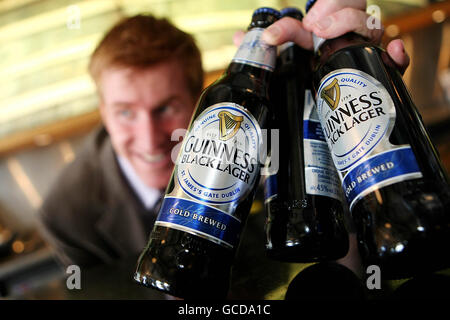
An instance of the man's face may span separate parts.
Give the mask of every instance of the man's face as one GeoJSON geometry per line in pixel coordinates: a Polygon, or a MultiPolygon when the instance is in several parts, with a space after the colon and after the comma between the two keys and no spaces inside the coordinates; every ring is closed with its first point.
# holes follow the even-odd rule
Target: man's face
{"type": "Polygon", "coordinates": [[[103,121],[111,138],[112,144],[117,154],[127,159],[145,184],[152,188],[164,189],[167,185],[174,165],[171,158],[172,149],[179,141],[171,141],[171,134],[175,129],[187,127],[195,105],[195,98],[190,93],[182,70],[178,63],[169,61],[141,70],[122,68],[103,70],[100,81],[100,89],[102,96],[100,108],[103,121]]]}

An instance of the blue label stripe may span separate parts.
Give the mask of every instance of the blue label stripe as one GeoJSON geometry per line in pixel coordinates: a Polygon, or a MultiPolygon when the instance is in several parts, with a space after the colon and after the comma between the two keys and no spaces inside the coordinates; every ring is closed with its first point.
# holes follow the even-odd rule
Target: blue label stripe
{"type": "Polygon", "coordinates": [[[358,198],[365,190],[372,189],[378,185],[383,184],[384,186],[390,184],[388,180],[393,179],[390,183],[395,183],[397,180],[393,178],[405,175],[417,174],[421,174],[420,169],[417,163],[413,152],[410,147],[396,149],[383,153],[377,155],[356,166],[347,173],[343,180],[343,187],[346,197],[348,203],[353,207],[353,201],[358,198]]]}
{"type": "Polygon", "coordinates": [[[236,218],[219,210],[189,200],[178,198],[166,197],[163,201],[156,223],[161,222],[167,223],[179,226],[185,230],[187,229],[195,233],[197,232],[208,236],[208,239],[214,242],[221,242],[229,247],[234,247],[238,244],[241,228],[241,222],[236,218]]]}
{"type": "Polygon", "coordinates": [[[264,192],[265,200],[268,200],[274,196],[276,196],[278,193],[277,179],[277,175],[271,175],[267,177],[264,182],[264,192]]]}
{"type": "Polygon", "coordinates": [[[308,139],[319,140],[325,142],[326,142],[320,122],[311,120],[305,120],[303,121],[304,135],[304,139],[308,139]]]}

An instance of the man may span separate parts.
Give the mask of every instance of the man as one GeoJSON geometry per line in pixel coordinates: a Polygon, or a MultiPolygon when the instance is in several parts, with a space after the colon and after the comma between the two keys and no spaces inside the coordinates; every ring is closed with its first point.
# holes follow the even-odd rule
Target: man
{"type": "MultiPolygon", "coordinates": [[[[191,37],[178,29],[165,20],[143,15],[126,19],[110,30],[92,55],[89,70],[97,86],[100,98],[100,111],[104,126],[92,134],[76,159],[59,177],[42,207],[40,217],[49,242],[55,246],[59,258],[64,265],[74,264],[85,266],[111,262],[129,256],[136,256],[144,247],[157,214],[159,201],[170,177],[173,167],[171,158],[172,148],[179,142],[170,140],[172,131],[179,128],[186,128],[202,86],[202,71],[199,51],[191,37]]],[[[364,15],[365,1],[347,1],[319,0],[314,7],[323,6],[323,10],[312,17],[313,8],[306,16],[304,24],[285,17],[273,25],[265,34],[266,41],[276,44],[291,40],[307,48],[312,48],[311,32],[317,30],[307,29],[307,20],[311,26],[344,10],[344,17],[349,23],[332,29],[341,33],[351,30],[366,34],[375,41],[380,41],[382,30],[370,33],[361,20],[364,15]]],[[[387,49],[390,53],[400,59],[405,59],[405,52],[387,49]]],[[[400,66],[408,65],[403,61],[400,66]]]]}
{"type": "Polygon", "coordinates": [[[96,84],[100,99],[100,113],[104,126],[89,137],[85,146],[72,164],[61,173],[42,208],[40,216],[50,243],[55,246],[60,261],[65,265],[75,264],[85,266],[111,262],[122,257],[136,255],[143,249],[157,214],[158,203],[172,173],[173,165],[171,155],[173,147],[179,142],[171,140],[172,131],[179,128],[186,128],[203,85],[203,73],[200,53],[192,37],[178,29],[166,20],[147,16],[139,15],[124,20],[111,29],[100,43],[91,57],[89,71],[96,84]]]}

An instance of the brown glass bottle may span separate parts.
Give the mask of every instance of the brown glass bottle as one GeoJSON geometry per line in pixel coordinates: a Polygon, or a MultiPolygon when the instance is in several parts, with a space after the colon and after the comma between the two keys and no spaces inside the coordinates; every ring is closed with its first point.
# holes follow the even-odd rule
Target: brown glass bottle
{"type": "Polygon", "coordinates": [[[343,186],[357,230],[361,257],[366,265],[379,265],[383,278],[402,278],[446,267],[450,262],[448,250],[450,234],[450,191],[446,174],[419,114],[396,66],[386,51],[353,32],[334,39],[316,41],[317,63],[314,74],[314,83],[317,94],[318,113],[336,166],[343,182],[343,186]]]}
{"type": "MultiPolygon", "coordinates": [[[[268,257],[281,261],[294,262],[307,262],[325,260],[334,260],[342,257],[348,252],[348,235],[345,227],[340,184],[315,112],[314,100],[311,94],[311,64],[312,52],[303,49],[291,42],[279,47],[279,56],[271,87],[271,100],[276,102],[275,120],[272,126],[279,130],[279,143],[277,155],[272,153],[272,166],[276,156],[279,160],[276,173],[266,178],[265,183],[266,233],[266,250],[268,257]]],[[[302,12],[295,8],[286,8],[281,11],[282,15],[302,20],[302,12]]]]}
{"type": "Polygon", "coordinates": [[[266,128],[271,111],[268,99],[268,83],[275,65],[276,49],[260,41],[261,32],[279,17],[278,11],[268,8],[260,8],[255,11],[248,31],[235,56],[223,76],[205,90],[201,96],[186,135],[159,214],[147,246],[139,259],[134,279],[142,284],[182,298],[201,298],[205,299],[224,298],[228,292],[230,272],[242,229],[249,212],[260,176],[260,150],[262,143],[261,129],[266,128]]]}

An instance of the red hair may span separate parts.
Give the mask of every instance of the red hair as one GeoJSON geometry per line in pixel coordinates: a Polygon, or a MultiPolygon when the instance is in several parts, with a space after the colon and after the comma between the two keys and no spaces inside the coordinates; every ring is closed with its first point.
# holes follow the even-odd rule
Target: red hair
{"type": "Polygon", "coordinates": [[[181,62],[180,64],[184,69],[187,84],[189,89],[194,97],[198,97],[203,87],[203,72],[201,60],[201,54],[197,46],[193,37],[189,34],[182,31],[176,27],[165,18],[156,18],[151,15],[138,15],[122,20],[116,25],[106,34],[97,47],[91,57],[89,65],[89,72],[96,83],[98,87],[101,74],[103,70],[113,67],[131,67],[139,70],[149,67],[158,63],[167,61],[173,59],[181,62]]]}

